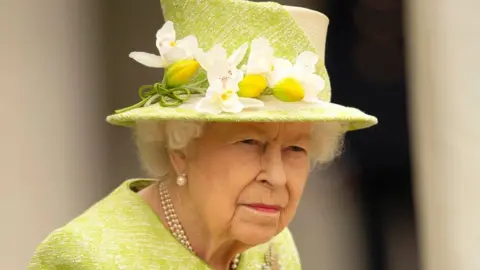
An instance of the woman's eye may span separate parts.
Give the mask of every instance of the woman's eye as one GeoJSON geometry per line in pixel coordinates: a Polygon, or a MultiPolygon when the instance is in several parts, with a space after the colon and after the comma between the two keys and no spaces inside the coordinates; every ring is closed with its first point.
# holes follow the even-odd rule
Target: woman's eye
{"type": "Polygon", "coordinates": [[[307,151],[303,148],[298,146],[290,146],[289,149],[295,152],[305,152],[307,151]]]}
{"type": "Polygon", "coordinates": [[[257,140],[253,139],[244,139],[246,140],[242,140],[241,143],[251,145],[257,145],[260,143],[257,140]]]}

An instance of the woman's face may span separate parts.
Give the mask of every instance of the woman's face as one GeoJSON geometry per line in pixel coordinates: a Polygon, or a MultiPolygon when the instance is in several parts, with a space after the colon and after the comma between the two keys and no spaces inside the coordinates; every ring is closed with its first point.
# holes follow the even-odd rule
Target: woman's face
{"type": "Polygon", "coordinates": [[[188,176],[188,192],[204,224],[210,232],[227,234],[231,238],[249,245],[254,245],[266,242],[284,229],[294,216],[309,173],[309,156],[312,124],[306,123],[212,123],[206,125],[202,136],[191,143],[185,157],[185,171],[188,176]]]}

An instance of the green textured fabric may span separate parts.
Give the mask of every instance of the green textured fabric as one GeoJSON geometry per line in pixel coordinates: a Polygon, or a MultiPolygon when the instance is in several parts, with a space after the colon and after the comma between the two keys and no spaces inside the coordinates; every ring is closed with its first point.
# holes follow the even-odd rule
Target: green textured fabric
{"type": "MultiPolygon", "coordinates": [[[[157,216],[142,198],[132,190],[138,190],[152,184],[153,180],[143,179],[132,179],[124,183],[111,194],[65,226],[56,230],[45,239],[37,249],[28,269],[35,270],[60,269],[64,270],[73,269],[109,269],[166,269],[205,270],[210,269],[203,261],[191,253],[179,243],[163,225],[157,216]]],[[[267,251],[272,247],[279,252],[279,263],[286,269],[301,269],[298,254],[290,232],[286,229],[269,242],[250,249],[242,254],[238,270],[257,269],[262,269],[267,251]]]]}
{"type": "MultiPolygon", "coordinates": [[[[196,35],[200,48],[207,50],[216,44],[220,44],[230,53],[246,42],[250,42],[256,38],[263,37],[268,39],[275,52],[275,56],[287,59],[294,63],[297,56],[304,51],[310,51],[315,52],[315,48],[305,33],[281,4],[270,2],[264,2],[260,3],[240,0],[160,0],[165,19],[174,22],[178,40],[189,35],[196,35]]],[[[189,104],[175,108],[166,108],[156,104],[150,107],[136,109],[107,117],[108,122],[115,125],[132,126],[139,120],[173,120],[238,121],[260,122],[267,121],[341,121],[347,123],[350,130],[366,128],[376,124],[377,119],[356,109],[350,108],[342,108],[338,105],[320,104],[315,109],[300,102],[295,102],[297,107],[288,109],[276,108],[269,106],[271,110],[248,110],[235,114],[224,113],[216,115],[203,114],[198,112],[189,104]]],[[[331,96],[331,84],[324,64],[320,60],[317,64],[317,73],[326,81],[325,88],[321,92],[319,98],[326,102],[330,102],[331,96]]]]}
{"type": "MultiPolygon", "coordinates": [[[[316,49],[304,32],[282,5],[274,2],[254,2],[239,0],[160,0],[165,21],[169,20],[173,22],[179,39],[191,35],[195,35],[199,43],[199,47],[208,50],[216,44],[222,44],[229,54],[242,45],[260,37],[267,38],[275,52],[276,57],[284,58],[294,63],[297,56],[304,51],[316,52],[316,49]]],[[[329,77],[323,62],[319,61],[317,65],[318,74],[326,81],[326,85],[320,96],[321,100],[330,101],[331,93],[329,77]]]]}
{"type": "Polygon", "coordinates": [[[309,107],[292,110],[279,108],[259,111],[260,110],[245,110],[237,114],[229,114],[225,113],[217,115],[200,113],[187,104],[178,108],[168,108],[162,107],[157,104],[132,110],[124,113],[112,115],[107,118],[108,122],[116,125],[125,126],[133,126],[137,120],[196,120],[222,122],[290,122],[303,121],[328,122],[339,121],[348,125],[348,130],[355,130],[370,127],[378,121],[375,117],[368,115],[357,109],[326,102],[314,107],[309,107]]]}

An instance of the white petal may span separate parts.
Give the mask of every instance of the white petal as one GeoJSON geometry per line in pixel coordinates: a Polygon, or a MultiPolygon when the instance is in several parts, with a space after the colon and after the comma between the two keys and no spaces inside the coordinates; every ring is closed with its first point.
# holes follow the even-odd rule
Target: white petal
{"type": "Polygon", "coordinates": [[[244,107],[244,106],[237,96],[235,95],[225,101],[222,102],[222,111],[230,113],[237,113],[242,111],[244,107]]]}
{"type": "Polygon", "coordinates": [[[263,53],[271,55],[273,55],[273,48],[272,48],[268,39],[261,37],[262,38],[257,38],[252,41],[251,46],[251,51],[257,53],[256,56],[263,56],[258,53],[263,53]]]}
{"type": "Polygon", "coordinates": [[[169,65],[170,65],[186,58],[187,56],[187,55],[184,49],[177,47],[173,47],[166,53],[163,56],[169,65]]]}
{"type": "Polygon", "coordinates": [[[246,53],[248,49],[248,43],[246,43],[241,46],[241,47],[234,51],[230,57],[229,56],[228,61],[231,65],[232,66],[236,68],[244,58],[246,53]]]}
{"type": "Polygon", "coordinates": [[[295,67],[299,72],[302,72],[306,74],[310,74],[315,72],[315,66],[317,63],[319,59],[318,55],[314,53],[309,51],[305,51],[298,56],[296,60],[295,67]]]}
{"type": "Polygon", "coordinates": [[[273,63],[266,58],[264,57],[261,58],[258,58],[248,63],[247,73],[250,74],[266,74],[270,72],[271,72],[273,63]]]}
{"type": "Polygon", "coordinates": [[[199,63],[202,67],[204,69],[208,71],[208,68],[212,65],[211,60],[211,59],[208,54],[201,49],[200,49],[196,52],[195,57],[195,58],[199,63]]]}
{"type": "Polygon", "coordinates": [[[162,27],[161,29],[157,31],[156,36],[156,44],[157,48],[160,53],[160,55],[164,55],[168,50],[172,48],[172,44],[176,39],[176,34],[173,26],[173,22],[169,21],[167,21],[162,27]]]}
{"type": "Polygon", "coordinates": [[[159,43],[161,42],[157,43],[157,48],[159,52],[162,56],[168,53],[168,51],[172,49],[174,47],[172,46],[167,42],[168,43],[159,43]]]}
{"type": "Polygon", "coordinates": [[[242,74],[238,74],[241,72],[239,71],[236,76],[237,77],[232,77],[227,79],[225,85],[224,89],[226,90],[230,90],[236,92],[239,90],[239,86],[238,85],[240,81],[241,81],[243,77],[243,72],[242,74]]]}
{"type": "Polygon", "coordinates": [[[303,83],[307,85],[312,87],[312,89],[316,89],[317,92],[319,92],[324,89],[325,85],[325,81],[321,76],[314,74],[308,74],[304,76],[304,80],[303,83]]]}
{"type": "Polygon", "coordinates": [[[274,70],[283,70],[290,69],[292,68],[292,64],[289,60],[281,58],[277,58],[273,60],[274,70]]]}
{"type": "Polygon", "coordinates": [[[223,76],[220,74],[212,72],[208,72],[207,75],[207,79],[209,83],[209,85],[211,85],[215,83],[218,83],[219,80],[221,85],[221,81],[220,79],[225,76],[223,76]]]}
{"type": "Polygon", "coordinates": [[[176,34],[174,28],[173,22],[171,21],[166,21],[162,28],[157,31],[156,36],[157,40],[168,41],[175,41],[176,39],[176,34]]]}
{"type": "Polygon", "coordinates": [[[228,64],[226,56],[227,54],[224,48],[219,45],[215,45],[210,51],[206,52],[200,51],[202,50],[198,50],[195,56],[195,57],[202,67],[204,69],[208,72],[209,72],[216,68],[217,69],[222,69],[227,70],[228,68],[228,64]]]}
{"type": "Polygon", "coordinates": [[[289,60],[284,59],[280,58],[275,58],[273,62],[274,68],[274,69],[267,77],[268,82],[270,87],[272,87],[282,79],[288,76],[291,76],[293,71],[292,64],[289,60]]]}
{"type": "Polygon", "coordinates": [[[183,49],[184,49],[187,54],[188,57],[194,56],[196,53],[198,49],[198,42],[196,37],[192,35],[190,35],[177,42],[177,46],[183,49]]]}
{"type": "Polygon", "coordinates": [[[207,52],[216,59],[226,60],[227,58],[227,53],[225,49],[219,44],[218,44],[214,46],[207,52]]]}
{"type": "Polygon", "coordinates": [[[217,79],[210,81],[209,82],[209,86],[206,92],[206,96],[209,97],[223,93],[225,91],[222,80],[217,78],[217,79]]]}
{"type": "Polygon", "coordinates": [[[238,88],[238,84],[243,80],[244,76],[244,72],[241,70],[234,70],[233,69],[232,74],[230,77],[234,85],[235,83],[236,87],[237,88],[238,88]]]}
{"type": "Polygon", "coordinates": [[[267,74],[266,73],[265,77],[267,81],[268,87],[273,88],[275,84],[279,81],[279,77],[277,72],[277,74],[274,74],[274,72],[271,72],[267,74]]]}
{"type": "Polygon", "coordinates": [[[265,38],[258,38],[253,40],[251,45],[249,58],[247,64],[247,74],[263,74],[271,72],[272,67],[274,59],[273,54],[274,53],[273,49],[270,45],[269,41],[265,38]]]}
{"type": "Polygon", "coordinates": [[[303,77],[302,85],[304,86],[305,92],[304,99],[302,100],[309,102],[315,102],[319,101],[318,97],[320,93],[324,88],[325,86],[325,82],[323,78],[317,75],[313,74],[308,74],[303,77]]]}
{"type": "Polygon", "coordinates": [[[218,114],[222,112],[221,104],[217,103],[215,98],[212,98],[207,97],[203,98],[197,103],[196,108],[197,111],[205,113],[218,114]]]}
{"type": "Polygon", "coordinates": [[[166,67],[167,64],[165,60],[160,56],[148,53],[142,52],[133,52],[129,54],[129,57],[142,64],[149,67],[156,68],[161,68],[166,67]]]}
{"type": "Polygon", "coordinates": [[[245,73],[247,70],[247,65],[242,65],[240,69],[241,71],[245,73]]]}
{"type": "Polygon", "coordinates": [[[269,87],[271,88],[281,80],[286,77],[287,73],[284,71],[278,70],[280,71],[275,71],[271,72],[267,78],[269,87]]]}
{"type": "Polygon", "coordinates": [[[207,77],[209,82],[213,80],[217,80],[228,77],[231,75],[228,73],[228,69],[223,66],[225,65],[220,65],[214,66],[210,68],[207,72],[207,77]]]}
{"type": "Polygon", "coordinates": [[[235,74],[236,74],[234,70],[230,70],[228,67],[228,63],[223,61],[217,61],[218,64],[214,66],[211,70],[211,73],[213,73],[220,77],[231,77],[235,74]]]}
{"type": "Polygon", "coordinates": [[[265,103],[260,100],[253,98],[244,98],[240,97],[239,100],[244,106],[246,108],[259,107],[263,107],[265,103]]]}

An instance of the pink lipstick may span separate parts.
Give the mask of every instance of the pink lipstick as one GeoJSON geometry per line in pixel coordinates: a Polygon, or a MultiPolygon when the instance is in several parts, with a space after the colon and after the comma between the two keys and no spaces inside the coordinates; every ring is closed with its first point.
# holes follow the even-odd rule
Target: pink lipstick
{"type": "Polygon", "coordinates": [[[279,212],[281,208],[278,206],[273,205],[257,204],[247,204],[247,206],[257,211],[262,212],[271,213],[275,213],[279,212]]]}

